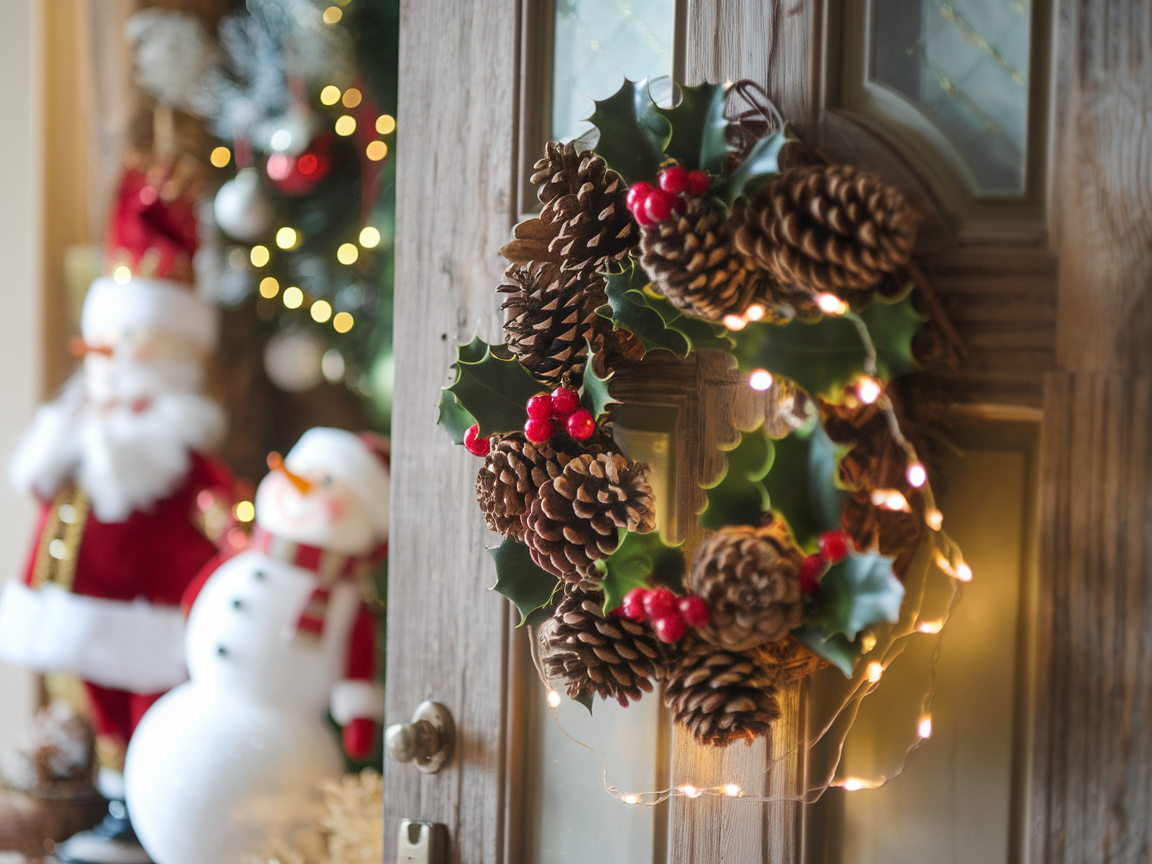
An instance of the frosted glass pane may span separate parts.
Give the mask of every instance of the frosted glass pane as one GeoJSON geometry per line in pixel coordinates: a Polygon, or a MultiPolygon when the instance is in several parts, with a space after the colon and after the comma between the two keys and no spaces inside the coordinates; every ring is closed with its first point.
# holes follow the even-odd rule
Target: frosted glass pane
{"type": "Polygon", "coordinates": [[[1008,194],[1024,191],[1027,138],[1028,86],[1031,12],[1026,0],[873,0],[869,79],[904,96],[948,139],[972,172],[978,192],[1008,194]]]}
{"type": "Polygon", "coordinates": [[[551,138],[565,142],[582,134],[589,126],[582,120],[592,113],[592,99],[603,99],[618,91],[624,77],[636,81],[670,75],[672,71],[672,49],[675,9],[675,0],[555,0],[551,138]]]}

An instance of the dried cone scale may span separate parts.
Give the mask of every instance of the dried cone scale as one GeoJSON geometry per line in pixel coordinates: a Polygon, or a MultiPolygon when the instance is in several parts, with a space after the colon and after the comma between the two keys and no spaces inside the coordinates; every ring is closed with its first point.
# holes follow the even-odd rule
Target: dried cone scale
{"type": "Polygon", "coordinates": [[[780,716],[773,676],[750,655],[725,650],[691,635],[684,640],[681,653],[670,665],[664,684],[664,702],[673,713],[674,720],[691,732],[699,742],[716,746],[725,746],[738,740],[750,741],[769,732],[771,723],[780,716]]]}
{"type": "Polygon", "coordinates": [[[730,314],[740,315],[747,309],[756,293],[760,276],[752,259],[737,250],[731,238],[724,209],[718,203],[704,197],[689,200],[684,214],[674,214],[670,220],[643,228],[641,243],[641,263],[655,287],[679,308],[697,317],[718,321],[730,314]]]}
{"type": "Polygon", "coordinates": [[[793,541],[784,520],[776,519],[766,526],[726,526],[703,541],[697,549],[688,580],[689,592],[702,596],[709,606],[711,614],[710,623],[697,631],[705,640],[732,651],[741,651],[783,638],[802,623],[802,597],[799,574],[804,555],[793,541]]]}
{"type": "Polygon", "coordinates": [[[735,241],[737,248],[764,268],[783,286],[794,286],[814,294],[827,292],[839,295],[870,288],[908,262],[915,239],[919,212],[900,190],[875,176],[848,166],[808,165],[787,170],[774,179],[766,192],[754,196],[750,206],[735,211],[735,241]]]}
{"type": "Polygon", "coordinates": [[[498,533],[521,539],[525,530],[521,518],[526,512],[539,487],[559,474],[568,459],[566,455],[554,452],[547,444],[531,444],[520,431],[503,436],[491,449],[478,473],[476,486],[478,502],[490,528],[498,533]]]}
{"type": "Polygon", "coordinates": [[[648,481],[649,466],[644,463],[632,463],[618,453],[583,453],[567,462],[558,476],[541,486],[524,519],[526,530],[524,539],[536,564],[556,576],[573,581],[600,577],[594,562],[609,556],[618,546],[619,529],[642,533],[655,529],[654,497],[648,481]]]}
{"type": "Polygon", "coordinates": [[[545,674],[551,679],[563,681],[569,695],[575,698],[586,693],[615,699],[623,706],[640,699],[642,692],[653,692],[652,680],[662,674],[664,648],[648,627],[613,615],[602,615],[604,593],[569,583],[552,619],[542,630],[540,637],[545,674]]]}

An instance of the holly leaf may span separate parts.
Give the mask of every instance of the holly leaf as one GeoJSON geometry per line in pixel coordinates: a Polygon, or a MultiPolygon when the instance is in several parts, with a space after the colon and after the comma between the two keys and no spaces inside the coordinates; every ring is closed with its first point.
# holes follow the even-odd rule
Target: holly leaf
{"type": "Polygon", "coordinates": [[[728,329],[722,325],[686,314],[663,295],[656,293],[649,287],[640,292],[639,301],[659,315],[666,329],[674,331],[684,337],[688,344],[689,350],[706,349],[715,349],[730,351],[735,343],[728,329]]]}
{"type": "Polygon", "coordinates": [[[882,621],[892,623],[898,621],[904,594],[904,586],[892,571],[892,558],[871,553],[860,555],[854,554],[829,568],[820,581],[817,612],[809,621],[830,635],[841,634],[853,641],[860,631],[882,621]]]}
{"type": "Polygon", "coordinates": [[[588,711],[590,715],[593,713],[594,695],[586,690],[582,690],[577,696],[570,697],[575,701],[584,706],[588,711]]]}
{"type": "Polygon", "coordinates": [[[798,546],[814,552],[820,533],[840,526],[842,511],[848,494],[838,484],[838,462],[850,448],[837,446],[828,437],[818,422],[814,427],[795,431],[785,438],[775,442],[775,457],[764,483],[769,499],[769,507],[787,520],[798,546]]]}
{"type": "Polygon", "coordinates": [[[532,560],[527,546],[507,537],[499,546],[488,549],[496,565],[497,581],[493,589],[514,603],[521,614],[521,622],[516,626],[522,626],[535,611],[550,605],[553,597],[560,587],[560,580],[540,568],[532,560]]]}
{"type": "Polygon", "coordinates": [[[503,346],[490,346],[480,340],[475,340],[460,350],[460,355],[456,365],[457,379],[446,389],[454,396],[460,409],[471,415],[479,426],[480,437],[521,429],[527,419],[526,400],[544,389],[503,346]]]}
{"type": "Polygon", "coordinates": [[[711,531],[730,525],[758,525],[769,508],[770,498],[764,480],[768,476],[776,458],[775,445],[761,426],[750,432],[744,432],[734,446],[719,448],[727,452],[726,467],[719,476],[703,487],[706,491],[706,504],[699,516],[699,525],[711,531]]]}
{"type": "Polygon", "coordinates": [[[596,108],[589,120],[599,131],[599,139],[593,150],[630,185],[642,180],[652,181],[656,176],[660,163],[666,159],[665,149],[671,136],[671,127],[668,121],[658,110],[649,93],[648,78],[637,83],[626,79],[621,88],[608,99],[594,102],[596,108]]]}
{"type": "Polygon", "coordinates": [[[813,322],[794,320],[783,325],[764,323],[751,323],[735,335],[736,345],[733,352],[742,371],[750,372],[761,367],[774,375],[788,378],[813,395],[819,395],[833,401],[848,383],[865,372],[868,354],[856,325],[845,317],[828,315],[813,322]]]}
{"type": "Polygon", "coordinates": [[[811,623],[807,623],[790,634],[812,652],[840,670],[846,677],[851,678],[855,665],[863,653],[861,646],[847,638],[842,634],[829,634],[811,623]]]}
{"type": "Polygon", "coordinates": [[[688,170],[701,169],[712,174],[720,174],[723,161],[729,150],[725,135],[728,123],[724,116],[727,88],[723,85],[705,84],[694,86],[676,85],[681,99],[676,106],[668,109],[656,108],[658,112],[669,120],[671,125],[671,137],[665,149],[668,156],[680,160],[688,170]]]}
{"type": "Polygon", "coordinates": [[[580,397],[582,406],[589,411],[597,422],[605,414],[620,403],[612,397],[609,391],[609,383],[615,373],[611,370],[603,377],[597,375],[595,368],[598,355],[589,340],[586,362],[584,368],[580,397]]]}
{"type": "Polygon", "coordinates": [[[900,297],[890,300],[880,298],[861,313],[860,317],[866,326],[877,352],[877,374],[888,380],[913,371],[919,368],[912,351],[912,340],[926,319],[915,310],[911,296],[911,284],[908,291],[900,297]]]}
{"type": "Polygon", "coordinates": [[[731,208],[736,199],[778,172],[778,156],[784,144],[789,140],[786,126],[772,135],[762,138],[752,149],[747,158],[735,171],[715,183],[710,190],[710,194],[721,201],[726,207],[731,208]]]}
{"type": "Polygon", "coordinates": [[[447,432],[455,444],[462,445],[464,441],[464,433],[476,422],[472,415],[460,406],[454,394],[446,389],[442,389],[437,424],[447,432]]]}
{"type": "Polygon", "coordinates": [[[616,550],[606,559],[596,562],[597,569],[604,575],[600,585],[605,595],[604,611],[606,615],[622,604],[625,595],[634,588],[647,586],[652,579],[679,593],[683,591],[683,577],[686,565],[681,546],[667,546],[656,531],[642,534],[621,529],[620,539],[616,550]]]}

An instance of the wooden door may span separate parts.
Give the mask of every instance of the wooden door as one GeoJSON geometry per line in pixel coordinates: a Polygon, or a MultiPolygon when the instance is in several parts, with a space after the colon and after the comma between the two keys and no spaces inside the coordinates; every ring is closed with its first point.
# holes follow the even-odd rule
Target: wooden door
{"type": "MultiPolygon", "coordinates": [[[[917,251],[968,348],[960,370],[945,381],[975,439],[1027,452],[1040,429],[1040,561],[1032,606],[1023,605],[1018,657],[1034,662],[1035,689],[1026,675],[1016,682],[1016,747],[1029,755],[1014,776],[1008,861],[1140,861],[1152,839],[1147,807],[1152,767],[1145,673],[1152,619],[1147,590],[1152,361],[1148,348],[1152,188],[1147,169],[1152,152],[1152,11],[1137,0],[1060,0],[1013,3],[1030,21],[1028,159],[1018,195],[969,195],[934,167],[930,136],[878,109],[853,87],[851,68],[869,49],[861,30],[879,0],[696,0],[679,4],[673,71],[685,83],[751,78],[764,86],[801,137],[838,159],[863,165],[935,201],[936,217],[917,251]]],[[[402,9],[396,304],[397,381],[394,426],[394,526],[389,588],[387,710],[390,722],[407,721],[418,702],[431,698],[450,707],[459,729],[455,756],[444,772],[427,776],[406,765],[386,764],[385,858],[393,857],[400,818],[447,824],[451,862],[525,861],[523,745],[526,701],[540,696],[517,670],[524,651],[507,606],[488,590],[495,578],[485,546],[492,543],[472,503],[475,465],[434,428],[436,402],[457,342],[499,341],[500,323],[494,291],[503,266],[497,251],[527,206],[526,173],[542,140],[536,124],[552,4],[532,0],[425,0],[402,9]]],[[[827,815],[791,802],[758,805],[677,798],[658,824],[653,859],[681,862],[843,860],[826,832],[827,815]]],[[[767,767],[763,792],[793,793],[803,781],[804,691],[799,685],[782,700],[785,712],[772,741],[715,753],[674,738],[667,780],[673,784],[767,767]]],[[[729,381],[704,358],[680,365],[678,393],[650,393],[641,381],[627,382],[637,398],[681,409],[682,442],[721,439],[742,410],[729,381]]],[[[691,513],[695,466],[677,473],[678,513],[691,513]]]]}

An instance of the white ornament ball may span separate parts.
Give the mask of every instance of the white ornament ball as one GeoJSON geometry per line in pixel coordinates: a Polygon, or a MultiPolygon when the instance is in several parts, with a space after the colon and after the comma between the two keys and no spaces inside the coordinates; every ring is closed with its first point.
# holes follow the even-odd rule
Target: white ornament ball
{"type": "Polygon", "coordinates": [[[279,332],[268,341],[264,354],[264,367],[269,378],[276,387],[287,392],[298,393],[307,391],[320,384],[323,379],[322,362],[326,347],[318,337],[306,330],[279,332]]]}
{"type": "Polygon", "coordinates": [[[265,190],[259,172],[254,168],[248,167],[240,170],[235,178],[225,183],[216,194],[213,208],[216,222],[225,233],[242,242],[253,242],[268,232],[274,215],[273,207],[265,190]]]}

